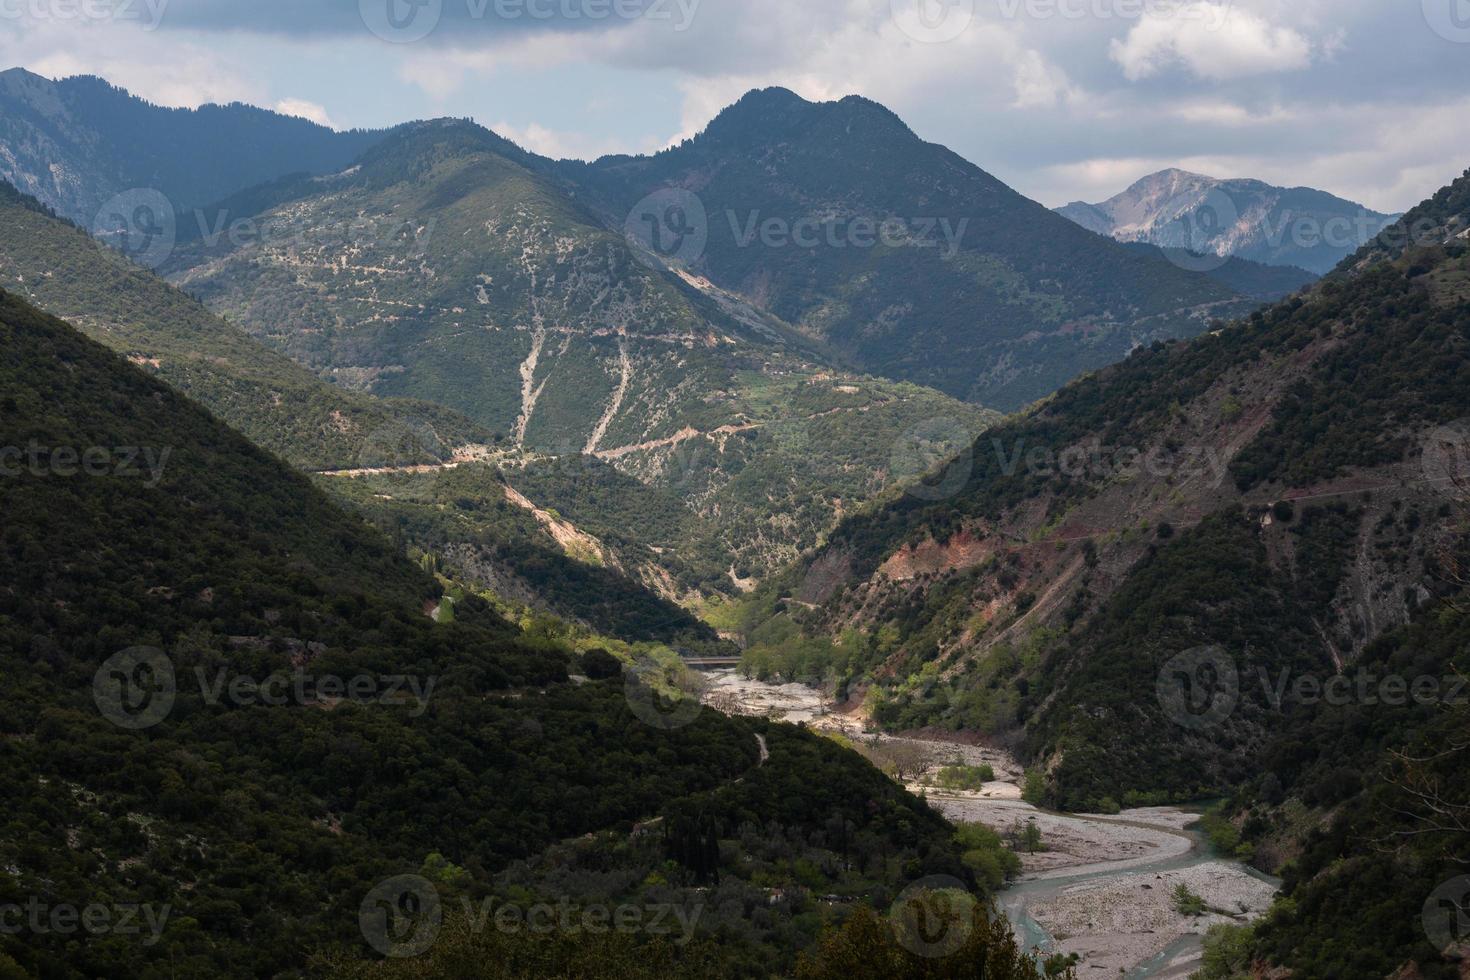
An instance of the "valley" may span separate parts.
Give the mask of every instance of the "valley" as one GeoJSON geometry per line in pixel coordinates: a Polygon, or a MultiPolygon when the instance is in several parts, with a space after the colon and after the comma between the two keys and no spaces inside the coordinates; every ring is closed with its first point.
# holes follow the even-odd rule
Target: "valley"
{"type": "Polygon", "coordinates": [[[876,0],[766,6],[759,0],[669,4],[220,3],[91,4],[41,0],[0,14],[0,65],[0,680],[0,980],[543,980],[1470,980],[1470,173],[1445,121],[1464,117],[1464,32],[1431,9],[1207,3],[1114,12],[876,0]]]}
{"type": "Polygon", "coordinates": [[[733,669],[708,672],[704,704],[725,713],[776,718],[875,747],[898,745],[925,754],[922,770],[905,776],[906,786],[953,823],[982,823],[1002,835],[1023,822],[1037,826],[1045,851],[1020,854],[1022,874],[995,896],[1024,945],[1046,954],[1078,954],[1078,971],[1100,970],[1134,980],[1187,977],[1199,966],[1201,935],[1211,924],[1252,922],[1266,912],[1281,883],[1233,859],[1219,857],[1203,834],[1191,828],[1200,815],[1173,806],[1127,809],[1116,815],[1066,814],[1042,809],[1022,800],[1023,768],[1008,752],[926,733],[922,738],[903,738],[875,732],[860,715],[846,714],[819,690],[799,684],[776,685],[746,678],[733,669]],[[996,778],[976,791],[960,792],[936,788],[932,782],[942,765],[991,766],[996,778]],[[1212,911],[1197,917],[1184,916],[1175,907],[1174,890],[1182,885],[1201,897],[1212,911]]]}

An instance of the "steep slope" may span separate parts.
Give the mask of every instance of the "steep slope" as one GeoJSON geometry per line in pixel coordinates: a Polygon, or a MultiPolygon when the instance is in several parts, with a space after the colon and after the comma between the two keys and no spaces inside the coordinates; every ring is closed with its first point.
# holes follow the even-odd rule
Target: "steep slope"
{"type": "Polygon", "coordinates": [[[327,384],[283,356],[268,349],[163,280],[95,241],[84,230],[50,213],[43,205],[0,181],[0,285],[82,328],[86,333],[210,408],[213,412],[289,462],[308,469],[429,463],[447,460],[458,447],[489,440],[490,432],[451,412],[426,402],[374,399],[327,384]]]}
{"type": "Polygon", "coordinates": [[[1322,276],[1394,222],[1397,216],[1380,213],[1322,191],[1302,187],[1284,188],[1249,179],[1220,180],[1172,168],[1143,178],[1123,192],[1098,205],[1076,202],[1057,209],[1057,213],[1096,233],[1125,242],[1144,242],[1167,248],[1180,248],[1222,259],[1233,256],[1270,265],[1297,266],[1322,276]]]}
{"type": "Polygon", "coordinates": [[[1417,249],[1470,244],[1470,181],[1459,180],[1443,188],[1431,198],[1413,209],[1371,241],[1336,271],[1340,275],[1350,275],[1385,259],[1398,259],[1417,249]]]}
{"type": "MultiPolygon", "coordinates": [[[[0,779],[9,818],[0,829],[0,900],[27,908],[104,907],[136,924],[98,938],[46,923],[0,933],[0,966],[49,977],[296,974],[314,952],[348,962],[391,949],[373,922],[377,899],[441,896],[446,908],[505,895],[496,872],[569,837],[604,871],[646,881],[645,862],[660,867],[657,899],[636,884],[627,901],[688,907],[712,869],[737,907],[767,906],[765,884],[795,885],[779,868],[779,850],[796,840],[826,873],[804,885],[869,901],[893,894],[898,866],[963,874],[944,822],[849,751],[794,728],[700,713],[674,724],[642,680],[568,684],[566,651],[520,635],[480,604],[466,599],[449,623],[425,615],[441,594],[433,579],[298,476],[175,391],[13,295],[0,291],[0,462],[0,562],[7,571],[0,595],[0,779]],[[746,858],[695,864],[680,814],[738,811],[740,824],[704,820],[691,831],[746,858]],[[849,841],[824,838],[832,824],[862,819],[865,832],[849,841]],[[666,836],[630,835],[636,822],[662,816],[672,824],[666,836]],[[860,871],[853,862],[867,849],[893,859],[860,871]],[[709,793],[735,810],[703,803],[709,793]],[[779,820],[775,837],[757,828],[779,820]]],[[[721,944],[716,954],[781,972],[817,927],[774,907],[769,930],[721,944]]]]}
{"type": "MultiPolygon", "coordinates": [[[[1458,980],[1465,972],[1466,857],[1470,849],[1470,699],[1465,693],[1470,626],[1462,591],[1454,601],[1436,602],[1416,624],[1383,637],[1345,675],[1352,690],[1368,690],[1373,698],[1327,699],[1294,717],[1266,751],[1264,771],[1242,787],[1226,809],[1231,821],[1225,834],[1240,837],[1239,851],[1284,878],[1284,899],[1246,943],[1258,959],[1295,970],[1297,975],[1371,978],[1412,976],[1458,980]],[[1401,681],[1419,692],[1399,697],[1394,686],[1401,681]]],[[[1463,539],[1458,553],[1462,563],[1468,554],[1463,539]]]]}
{"type": "Polygon", "coordinates": [[[1242,309],[1230,289],[1152,256],[1134,254],[1078,229],[941,146],[921,142],[893,113],[861,97],[814,105],[781,88],[750,93],[720,115],[698,137],[652,157],[610,157],[588,165],[567,162],[559,170],[600,203],[609,221],[639,234],[689,271],[829,343],[863,371],[915,382],[1001,409],[1015,409],[1049,393],[1081,372],[1118,360],[1136,344],[1199,333],[1211,316],[1242,309]],[[660,240],[653,243],[650,216],[660,240]]]}
{"type": "Polygon", "coordinates": [[[740,307],[641,261],[621,235],[610,232],[533,158],[473,123],[446,120],[402,127],[340,175],[283,181],[205,212],[207,233],[181,242],[167,269],[174,281],[260,338],[326,377],[381,395],[418,397],[448,406],[493,429],[514,450],[535,454],[595,456],[652,486],[675,491],[700,517],[720,523],[719,554],[745,578],[785,562],[827,530],[853,498],[866,499],[888,482],[894,453],[914,429],[936,418],[972,436],[995,415],[916,386],[877,381],[830,369],[813,346],[777,320],[740,307]]]}
{"type": "MultiPolygon", "coordinates": [[[[1152,345],[1117,366],[1075,382],[1030,414],[993,429],[931,481],[933,492],[848,519],[821,550],[764,593],[763,613],[794,620],[817,638],[855,629],[865,642],[827,648],[827,663],[855,688],[869,685],[869,707],[884,723],[906,727],[934,724],[971,728],[1016,741],[1046,773],[1048,798],[1071,808],[1159,798],[1186,799],[1229,788],[1253,772],[1283,710],[1257,675],[1328,678],[1350,667],[1377,638],[1413,619],[1442,590],[1439,555],[1455,518],[1452,475],[1463,475],[1470,364],[1470,252],[1456,237],[1412,248],[1190,343],[1152,345]],[[1234,710],[1217,724],[1182,732],[1158,690],[1166,669],[1221,665],[1217,651],[1240,671],[1234,710]]],[[[1469,175],[1427,205],[1445,225],[1460,227],[1447,212],[1470,184],[1469,175]]],[[[752,661],[780,668],[782,652],[756,650],[752,661]]]]}
{"type": "Polygon", "coordinates": [[[148,103],[96,77],[80,76],[53,81],[16,67],[0,74],[0,177],[71,219],[93,228],[103,204],[116,195],[142,187],[159,192],[179,210],[206,204],[245,188],[292,172],[332,173],[381,138],[382,133],[362,132],[338,133],[308,121],[244,105],[207,105],[195,110],[162,108],[148,103]]]}

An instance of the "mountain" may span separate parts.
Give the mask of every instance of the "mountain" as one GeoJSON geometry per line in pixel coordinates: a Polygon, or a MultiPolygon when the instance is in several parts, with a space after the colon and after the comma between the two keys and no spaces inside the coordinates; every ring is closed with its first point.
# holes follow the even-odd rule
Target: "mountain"
{"type": "MultiPolygon", "coordinates": [[[[362,485],[392,480],[390,475],[324,481],[325,487],[370,515],[437,491],[454,494],[447,502],[475,500],[498,519],[477,522],[475,533],[457,542],[458,568],[473,569],[511,597],[606,634],[632,640],[676,640],[695,646],[711,643],[715,637],[672,601],[723,575],[723,564],[697,572],[651,548],[668,540],[642,541],[636,529],[657,526],[657,521],[639,520],[592,555],[566,546],[577,534],[538,520],[535,505],[507,485],[505,475],[492,465],[491,433],[454,412],[428,402],[378,398],[329,384],[210,312],[198,302],[4,183],[0,183],[0,285],[57,315],[68,317],[90,336],[196,400],[261,445],[300,469],[335,473],[385,469],[406,471],[423,486],[416,495],[361,494],[362,485]]],[[[384,530],[423,550],[443,540],[418,522],[400,519],[383,522],[384,530]]],[[[668,503],[632,481],[617,493],[626,506],[656,510],[668,503]]],[[[582,517],[590,509],[577,505],[577,488],[543,487],[554,505],[582,517]]],[[[532,482],[527,469],[522,489],[540,499],[544,481],[532,482]]],[[[436,505],[439,523],[450,521],[436,505]]],[[[464,507],[447,512],[465,518],[464,507]]]]}
{"type": "Polygon", "coordinates": [[[69,318],[85,332],[209,407],[213,412],[292,464],[309,469],[433,463],[448,459],[456,448],[489,439],[489,432],[460,416],[427,402],[375,399],[325,383],[286,357],[272,351],[125,256],[98,243],[86,231],[57,216],[38,202],[0,181],[0,285],[56,315],[69,318]]]}
{"type": "Polygon", "coordinates": [[[1039,802],[1086,811],[1233,795],[1231,833],[1269,869],[1291,868],[1289,884],[1305,904],[1285,907],[1264,928],[1271,955],[1309,976],[1382,977],[1407,961],[1442,964],[1414,924],[1429,887],[1464,871],[1466,794],[1463,701],[1382,699],[1383,678],[1432,679],[1435,692],[1460,689],[1470,595],[1470,385],[1470,172],[1307,292],[1189,342],[1149,345],[1120,364],[1076,381],[1030,412],[993,429],[930,479],[929,490],[849,518],[815,554],[753,596],[743,611],[752,670],[832,680],[880,724],[900,729],[954,727],[1014,745],[1038,774],[1027,794],[1039,802]],[[1405,910],[1370,960],[1352,961],[1377,907],[1405,910]],[[1436,825],[1436,805],[1457,816],[1436,825]]]}
{"type": "Polygon", "coordinates": [[[0,74],[0,177],[63,215],[90,228],[97,226],[102,206],[116,195],[139,189],[155,192],[179,210],[205,204],[288,173],[333,173],[382,137],[380,133],[359,131],[338,133],[309,121],[237,103],[226,106],[208,105],[195,109],[169,109],[150,104],[96,77],[80,76],[53,81],[15,67],[0,74]]]}
{"type": "MultiPolygon", "coordinates": [[[[410,916],[442,901],[448,932],[478,902],[615,904],[703,910],[688,953],[715,975],[789,973],[797,949],[816,941],[821,919],[769,896],[794,886],[789,848],[809,856],[799,888],[844,896],[842,907],[887,903],[912,871],[969,878],[946,822],[848,749],[795,727],[686,709],[664,697],[667,663],[610,665],[606,654],[576,664],[608,679],[570,681],[571,651],[512,627],[471,596],[456,604],[454,617],[431,617],[443,587],[377,532],[166,384],[8,292],[0,291],[0,443],[3,453],[0,615],[0,779],[10,817],[0,829],[0,900],[7,906],[125,911],[144,935],[81,943],[65,926],[0,934],[0,970],[29,976],[276,976],[357,964],[378,952],[405,952],[406,933],[383,921],[379,901],[410,916]],[[504,885],[501,871],[568,843],[594,873],[552,895],[504,885]],[[704,910],[713,875],[727,904],[704,910]]],[[[537,939],[507,937],[509,959],[536,957],[537,939]]]]}
{"type": "Polygon", "coordinates": [[[498,434],[497,444],[530,457],[592,457],[660,490],[671,490],[712,529],[708,545],[686,542],[681,558],[690,566],[716,561],[727,587],[790,561],[828,529],[843,510],[910,475],[894,466],[927,425],[970,438],[996,414],[913,385],[865,377],[834,367],[820,345],[732,297],[710,294],[646,261],[540,161],[472,122],[441,120],[401,127],[345,170],[329,177],[284,179],[204,210],[161,268],[179,285],[260,339],[328,379],[381,396],[423,398],[459,411],[498,434]]]}
{"type": "Polygon", "coordinates": [[[1186,249],[1206,257],[1192,267],[1210,269],[1216,264],[1210,260],[1237,257],[1271,265],[1297,266],[1322,276],[1395,221],[1398,216],[1380,213],[1311,187],[1284,188],[1249,179],[1220,180],[1172,168],[1143,178],[1120,194],[1100,204],[1076,202],[1057,209],[1057,213],[1094,232],[1124,242],[1144,242],[1168,248],[1186,249]]]}
{"type": "Polygon", "coordinates": [[[651,157],[609,157],[590,164],[564,163],[558,168],[611,223],[651,239],[647,221],[654,216],[661,244],[687,275],[711,284],[821,340],[862,371],[925,385],[979,403],[1010,411],[1045,396],[1078,374],[1118,360],[1138,344],[1201,333],[1211,317],[1250,309],[1231,289],[1153,256],[1136,254],[1087,234],[940,145],[924,143],[890,110],[860,97],[814,105],[781,88],[752,92],[720,114],[699,136],[651,157]]]}

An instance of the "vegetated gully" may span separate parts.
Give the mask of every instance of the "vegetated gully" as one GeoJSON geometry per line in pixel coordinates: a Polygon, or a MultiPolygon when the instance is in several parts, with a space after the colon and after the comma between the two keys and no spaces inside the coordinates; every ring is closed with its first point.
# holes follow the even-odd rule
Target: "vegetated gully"
{"type": "Polygon", "coordinates": [[[1250,922],[1265,912],[1281,882],[1217,853],[1193,826],[1199,814],[1179,807],[1153,807],[1129,810],[1117,815],[1063,814],[1039,809],[1021,800],[1022,768],[1006,751],[943,739],[904,739],[868,732],[862,716],[837,712],[818,690],[798,684],[779,685],[746,678],[729,669],[709,671],[705,703],[726,713],[769,716],[840,734],[871,749],[922,748],[928,758],[922,772],[905,782],[953,821],[980,822],[1004,834],[1032,821],[1037,825],[1045,850],[1021,855],[1023,874],[997,896],[1023,946],[1044,953],[1078,954],[1081,969],[1138,980],[1186,977],[1199,967],[1202,934],[1213,924],[1250,922]],[[968,765],[991,765],[996,779],[974,792],[940,790],[932,784],[939,768],[958,760],[968,765]],[[1180,884],[1203,899],[1206,911],[1197,917],[1180,913],[1174,895],[1180,884]]]}

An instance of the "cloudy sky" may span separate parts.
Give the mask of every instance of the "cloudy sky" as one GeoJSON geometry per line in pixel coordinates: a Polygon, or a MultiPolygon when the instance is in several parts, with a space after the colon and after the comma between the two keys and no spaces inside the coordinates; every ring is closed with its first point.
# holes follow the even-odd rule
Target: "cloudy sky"
{"type": "Polygon", "coordinates": [[[0,67],[23,66],[47,76],[95,73],[168,106],[240,100],[346,127],[376,127],[435,115],[468,116],[542,154],[577,157],[655,150],[699,131],[719,109],[753,86],[784,85],[813,100],[862,94],[894,108],[923,138],[944,144],[1046,205],[1104,199],[1149,172],[1171,165],[1223,177],[1251,176],[1282,184],[1317,186],[1383,210],[1404,210],[1470,167],[1470,0],[0,0],[0,67]]]}

